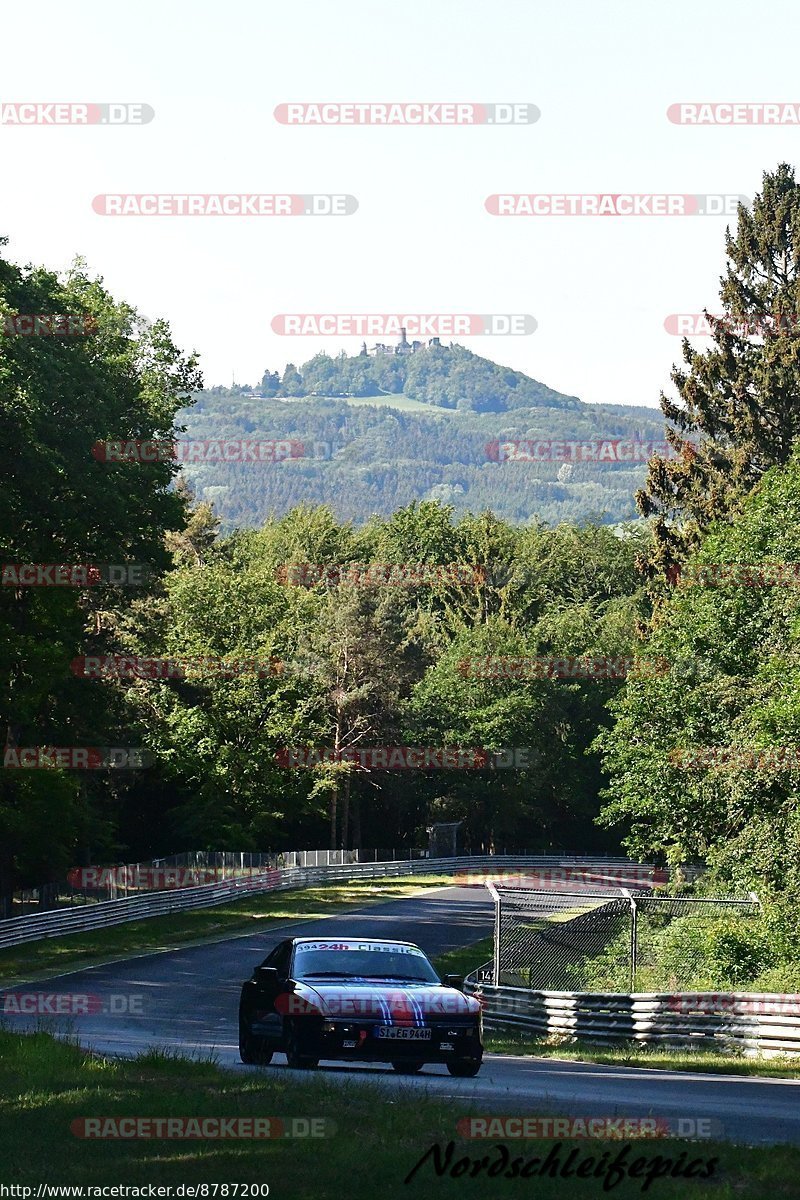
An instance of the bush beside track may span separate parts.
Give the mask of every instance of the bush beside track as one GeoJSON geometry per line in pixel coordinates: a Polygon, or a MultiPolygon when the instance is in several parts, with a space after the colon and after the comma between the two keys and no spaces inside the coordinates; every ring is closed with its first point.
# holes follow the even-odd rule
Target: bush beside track
{"type": "MultiPolygon", "coordinates": [[[[491,1053],[519,1056],[526,1056],[618,1066],[746,1076],[759,1076],[790,1079],[800,1078],[800,1060],[788,1058],[784,1061],[774,1058],[764,1059],[739,1055],[729,1048],[725,1051],[709,1049],[686,1050],[648,1046],[634,1041],[600,1047],[569,1038],[538,1038],[524,1031],[513,1032],[484,1028],[484,1048],[491,1053]]],[[[493,938],[486,938],[467,946],[456,948],[432,959],[439,974],[453,973],[466,976],[492,959],[493,938]]]]}

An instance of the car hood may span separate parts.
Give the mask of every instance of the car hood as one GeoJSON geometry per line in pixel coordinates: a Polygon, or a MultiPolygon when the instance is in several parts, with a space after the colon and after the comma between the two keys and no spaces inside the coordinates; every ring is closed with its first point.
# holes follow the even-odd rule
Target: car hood
{"type": "Polygon", "coordinates": [[[333,1018],[370,1019],[382,1019],[388,1024],[416,1025],[428,1020],[476,1016],[480,1010],[479,1002],[454,988],[434,984],[406,985],[395,982],[374,982],[333,981],[324,983],[295,982],[293,990],[277,997],[276,1007],[286,1015],[321,1015],[333,1018]]]}

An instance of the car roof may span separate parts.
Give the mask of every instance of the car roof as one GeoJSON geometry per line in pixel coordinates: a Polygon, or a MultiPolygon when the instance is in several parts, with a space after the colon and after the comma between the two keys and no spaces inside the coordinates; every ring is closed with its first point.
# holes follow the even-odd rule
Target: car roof
{"type": "Polygon", "coordinates": [[[363,937],[331,935],[327,937],[318,936],[314,937],[308,936],[291,938],[293,944],[305,942],[360,942],[402,946],[411,946],[416,949],[421,949],[417,944],[399,939],[382,937],[363,937]]]}

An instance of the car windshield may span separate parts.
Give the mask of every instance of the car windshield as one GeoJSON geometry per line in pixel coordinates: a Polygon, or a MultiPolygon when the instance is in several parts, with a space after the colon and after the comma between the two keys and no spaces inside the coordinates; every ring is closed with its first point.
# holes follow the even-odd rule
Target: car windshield
{"type": "Polygon", "coordinates": [[[351,946],[325,947],[308,947],[301,944],[295,948],[294,977],[298,979],[323,978],[360,978],[390,980],[425,983],[438,983],[439,979],[427,958],[418,950],[407,947],[376,946],[372,947],[356,944],[351,946]]]}

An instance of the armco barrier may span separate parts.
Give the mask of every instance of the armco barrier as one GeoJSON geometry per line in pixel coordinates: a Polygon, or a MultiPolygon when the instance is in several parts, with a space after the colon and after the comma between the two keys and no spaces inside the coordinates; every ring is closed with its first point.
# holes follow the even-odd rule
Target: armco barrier
{"type": "Polygon", "coordinates": [[[341,866],[275,869],[245,878],[105,901],[66,910],[55,910],[0,921],[0,949],[28,942],[102,928],[131,921],[229,902],[247,894],[255,894],[354,879],[387,878],[420,874],[474,874],[481,880],[511,872],[523,872],[532,868],[604,871],[615,877],[626,870],[652,871],[650,867],[626,859],[535,856],[470,856],[444,859],[400,860],[381,863],[350,864],[341,866]]]}
{"type": "Polygon", "coordinates": [[[775,1057],[783,1054],[800,1055],[800,996],[769,993],[592,993],[533,991],[510,987],[496,987],[480,980],[489,970],[488,966],[468,977],[464,988],[481,1000],[486,1026],[507,1031],[528,1031],[538,1038],[560,1038],[598,1044],[632,1041],[678,1048],[736,1047],[747,1056],[775,1057]]]}

